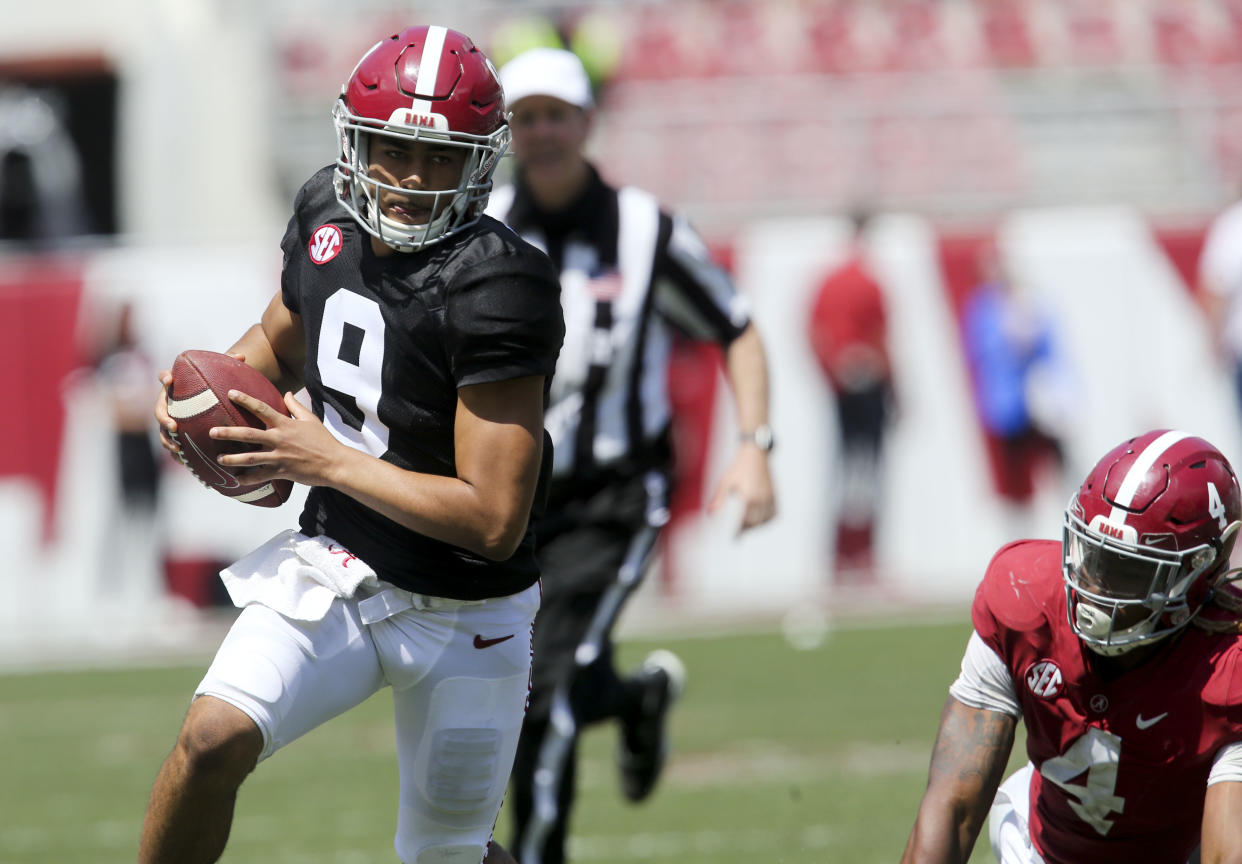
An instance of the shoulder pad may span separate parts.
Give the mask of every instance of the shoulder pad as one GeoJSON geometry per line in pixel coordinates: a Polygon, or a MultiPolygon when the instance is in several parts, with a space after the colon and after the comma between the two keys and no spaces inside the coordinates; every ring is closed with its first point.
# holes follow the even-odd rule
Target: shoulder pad
{"type": "Polygon", "coordinates": [[[1061,572],[1061,543],[1048,540],[1024,540],[1007,544],[998,551],[989,564],[975,597],[972,609],[972,620],[981,635],[1000,629],[1024,631],[1040,626],[1063,600],[1063,584],[1061,572]]]}

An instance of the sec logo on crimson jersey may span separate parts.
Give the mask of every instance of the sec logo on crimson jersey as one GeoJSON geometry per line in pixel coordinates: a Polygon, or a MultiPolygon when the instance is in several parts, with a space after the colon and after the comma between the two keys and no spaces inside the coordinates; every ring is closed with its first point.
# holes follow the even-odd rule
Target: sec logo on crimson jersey
{"type": "Polygon", "coordinates": [[[315,229],[308,243],[308,252],[313,262],[319,266],[327,263],[337,256],[341,248],[342,242],[342,235],[340,230],[337,226],[330,224],[324,224],[315,229]]]}
{"type": "Polygon", "coordinates": [[[1060,694],[1063,684],[1063,675],[1056,663],[1050,660],[1042,660],[1029,668],[1025,676],[1027,686],[1034,695],[1044,699],[1052,699],[1060,694]]]}

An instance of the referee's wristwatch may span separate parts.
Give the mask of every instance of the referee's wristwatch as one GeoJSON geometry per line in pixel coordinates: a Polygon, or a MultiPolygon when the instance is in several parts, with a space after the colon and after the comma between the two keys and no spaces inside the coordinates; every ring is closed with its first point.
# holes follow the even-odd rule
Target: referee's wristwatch
{"type": "Polygon", "coordinates": [[[747,442],[752,443],[760,450],[766,453],[771,451],[774,447],[775,442],[771,426],[764,424],[757,427],[752,432],[742,432],[739,437],[742,442],[747,442]]]}

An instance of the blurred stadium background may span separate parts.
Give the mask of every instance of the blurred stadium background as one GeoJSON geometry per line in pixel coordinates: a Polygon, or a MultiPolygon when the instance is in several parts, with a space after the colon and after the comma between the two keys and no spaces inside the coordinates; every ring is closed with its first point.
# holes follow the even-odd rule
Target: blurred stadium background
{"type": "MultiPolygon", "coordinates": [[[[278,282],[279,240],[294,191],[308,174],[334,157],[330,104],[358,56],[380,35],[421,20],[465,30],[499,63],[525,46],[561,39],[585,58],[601,90],[593,148],[606,177],[643,186],[687,212],[750,299],[771,352],[775,474],[782,512],[775,524],[736,540],[733,513],[704,516],[702,504],[736,434],[711,352],[687,352],[675,370],[685,480],[658,567],[622,623],[634,635],[697,624],[711,633],[784,623],[796,643],[845,617],[865,621],[893,607],[965,619],[966,603],[991,552],[1010,535],[1058,536],[1060,510],[1076,480],[1103,450],[1127,435],[1162,425],[1193,428],[1242,461],[1242,416],[1194,296],[1196,263],[1209,219],[1242,193],[1242,2],[1238,0],[686,0],[587,3],[270,0],[67,0],[46,6],[6,0],[0,47],[0,456],[0,669],[202,659],[225,622],[213,571],[293,521],[297,501],[275,512],[247,508],[206,492],[177,464],[161,461],[158,504],[150,519],[123,507],[111,416],[117,394],[145,414],[154,385],[129,398],[99,361],[126,320],[134,348],[158,370],[184,348],[224,349],[258,314],[278,282]],[[877,213],[866,247],[887,292],[899,409],[886,452],[875,584],[847,590],[834,582],[831,526],[836,438],[830,399],[805,333],[817,280],[846,253],[848,212],[863,205],[877,213]],[[1048,415],[1065,447],[1065,473],[1045,476],[1025,507],[1003,499],[971,392],[959,323],[962,305],[978,278],[978,252],[994,247],[1021,288],[1053,312],[1065,352],[1065,376],[1050,393],[1048,415]]],[[[960,627],[919,716],[928,738],[955,658],[960,627]]],[[[922,779],[903,793],[909,818],[922,779]]]]}

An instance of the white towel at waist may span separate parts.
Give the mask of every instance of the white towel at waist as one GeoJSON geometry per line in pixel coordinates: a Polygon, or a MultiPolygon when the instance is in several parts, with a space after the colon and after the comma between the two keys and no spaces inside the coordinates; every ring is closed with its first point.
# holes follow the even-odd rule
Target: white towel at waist
{"type": "Polygon", "coordinates": [[[290,618],[308,621],[321,620],[336,597],[352,597],[360,585],[379,587],[379,581],[373,569],[330,538],[321,536],[311,538],[291,529],[279,534],[221,572],[221,578],[234,604],[240,608],[256,602],[290,618]]]}

